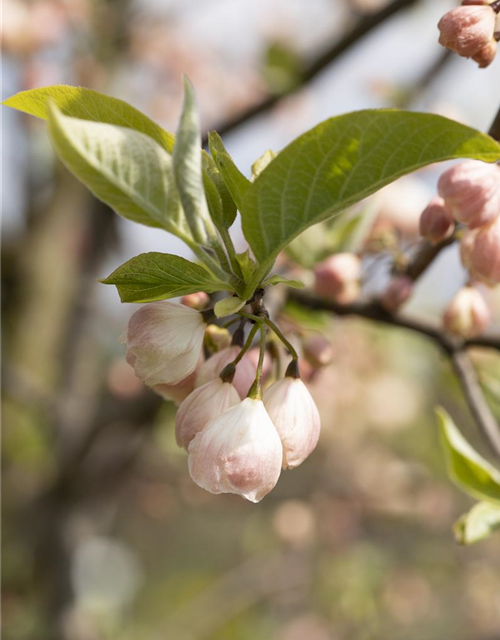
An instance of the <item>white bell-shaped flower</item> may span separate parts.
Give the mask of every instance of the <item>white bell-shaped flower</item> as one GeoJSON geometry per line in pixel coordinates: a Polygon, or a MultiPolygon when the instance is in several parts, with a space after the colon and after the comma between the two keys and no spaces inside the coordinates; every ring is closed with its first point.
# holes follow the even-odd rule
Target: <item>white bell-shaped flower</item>
{"type": "Polygon", "coordinates": [[[265,406],[271,419],[277,430],[283,446],[283,468],[294,468],[301,464],[310,454],[316,446],[319,438],[320,430],[320,416],[315,403],[309,391],[300,378],[288,375],[284,378],[279,380],[265,390],[263,398],[265,406]]]}
{"type": "Polygon", "coordinates": [[[195,483],[213,494],[228,493],[238,494],[252,502],[259,502],[276,484],[280,475],[283,453],[279,436],[261,400],[247,397],[237,405],[231,408],[207,425],[194,437],[189,446],[189,472],[195,483]]]}
{"type": "Polygon", "coordinates": [[[218,417],[228,409],[240,403],[240,396],[231,382],[225,382],[218,376],[216,379],[194,390],[180,405],[176,417],[175,426],[176,438],[178,445],[187,449],[189,444],[198,432],[202,430],[209,422],[218,417]]]}
{"type": "Polygon", "coordinates": [[[170,302],[157,302],[145,305],[132,315],[121,341],[127,343],[127,360],[134,369],[137,376],[149,386],[162,384],[173,385],[187,378],[195,369],[200,357],[206,325],[200,312],[182,305],[170,302]]]}
{"type": "MultiPolygon", "coordinates": [[[[233,345],[225,348],[217,352],[205,361],[200,368],[196,378],[196,387],[201,386],[218,377],[224,368],[234,360],[241,350],[240,346],[233,345]]],[[[233,383],[241,398],[245,398],[256,376],[256,365],[250,356],[246,353],[237,365],[233,383]]]]}

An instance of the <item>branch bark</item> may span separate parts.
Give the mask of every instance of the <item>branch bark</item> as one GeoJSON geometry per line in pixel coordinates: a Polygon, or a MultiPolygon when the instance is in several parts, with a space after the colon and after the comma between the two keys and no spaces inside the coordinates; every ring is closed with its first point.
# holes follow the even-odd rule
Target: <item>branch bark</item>
{"type": "Polygon", "coordinates": [[[464,393],[465,398],[471,412],[493,453],[500,459],[500,431],[499,426],[483,394],[474,367],[466,351],[470,347],[481,347],[500,350],[500,335],[489,334],[476,338],[464,341],[453,338],[432,324],[387,312],[377,301],[361,302],[356,302],[349,305],[341,305],[333,301],[319,298],[311,294],[299,291],[294,291],[289,294],[290,299],[310,309],[325,310],[340,316],[358,316],[377,322],[406,329],[428,337],[443,350],[450,358],[453,367],[464,393]]]}

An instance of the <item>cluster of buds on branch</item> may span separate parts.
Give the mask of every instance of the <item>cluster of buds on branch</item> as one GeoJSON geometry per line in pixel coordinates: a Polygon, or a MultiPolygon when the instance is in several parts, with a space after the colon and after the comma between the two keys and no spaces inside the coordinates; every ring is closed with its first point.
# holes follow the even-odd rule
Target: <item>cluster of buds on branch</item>
{"type": "Polygon", "coordinates": [[[258,502],[277,484],[282,468],[293,468],[301,464],[315,448],[320,434],[320,420],[318,410],[307,388],[300,378],[297,352],[268,316],[261,299],[251,309],[256,315],[240,311],[236,318],[240,323],[229,346],[225,346],[203,361],[203,347],[214,316],[212,310],[199,311],[197,307],[209,299],[192,295],[183,299],[188,305],[169,302],[157,302],[145,305],[132,315],[122,341],[127,343],[127,360],[133,367],[138,377],[162,396],[181,401],[176,418],[176,437],[178,445],[189,450],[189,474],[199,486],[212,493],[231,493],[238,494],[253,502],[258,502]],[[283,342],[292,358],[284,376],[265,386],[271,367],[266,357],[267,331],[271,331],[283,342]],[[260,330],[260,350],[252,349],[254,338],[260,330]],[[253,325],[245,339],[245,324],[253,325]],[[166,389],[175,389],[179,392],[167,394],[166,389]]]}
{"type": "MultiPolygon", "coordinates": [[[[469,270],[471,282],[478,281],[490,286],[500,283],[500,165],[490,165],[472,160],[462,162],[445,171],[439,178],[438,187],[439,196],[435,197],[421,215],[420,230],[422,235],[433,243],[443,242],[453,235],[460,224],[458,233],[463,233],[460,248],[461,259],[465,268],[469,270]]],[[[471,286],[467,286],[459,291],[447,308],[444,315],[444,325],[447,330],[456,335],[465,338],[471,338],[481,334],[490,321],[490,312],[480,292],[471,286]]]]}
{"type": "Polygon", "coordinates": [[[489,66],[495,58],[500,38],[500,22],[498,18],[500,7],[500,1],[489,2],[485,0],[464,0],[461,6],[449,11],[440,21],[438,25],[440,32],[439,42],[445,47],[455,52],[462,57],[471,58],[482,68],[489,66]]]}

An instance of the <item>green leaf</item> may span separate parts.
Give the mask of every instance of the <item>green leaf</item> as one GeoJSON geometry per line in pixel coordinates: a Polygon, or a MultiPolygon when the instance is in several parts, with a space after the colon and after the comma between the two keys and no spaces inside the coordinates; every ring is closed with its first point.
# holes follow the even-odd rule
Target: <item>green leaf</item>
{"type": "Polygon", "coordinates": [[[500,505],[500,472],[474,450],[461,434],[451,418],[443,408],[437,408],[436,412],[439,422],[441,437],[441,441],[445,454],[448,473],[450,479],[467,493],[476,499],[496,502],[500,505]]]}
{"type": "Polygon", "coordinates": [[[227,284],[215,280],[206,269],[179,256],[154,252],[138,255],[119,267],[108,277],[99,281],[104,284],[116,285],[122,302],[130,302],[141,303],[167,299],[201,291],[210,293],[221,290],[230,290],[227,284]]]}
{"type": "Polygon", "coordinates": [[[500,145],[491,138],[470,128],[437,115],[390,110],[365,110],[329,119],[302,135],[282,151],[247,189],[243,202],[239,203],[244,233],[263,273],[281,250],[303,230],[342,211],[398,178],[431,163],[457,158],[472,158],[492,162],[500,159],[500,145]]]}
{"type": "Polygon", "coordinates": [[[482,540],[492,535],[495,531],[500,529],[500,506],[495,505],[487,502],[480,502],[473,507],[470,511],[462,516],[455,524],[453,529],[457,540],[460,544],[469,545],[482,540]]]}
{"type": "Polygon", "coordinates": [[[290,287],[299,289],[304,288],[305,284],[301,281],[287,278],[276,274],[265,280],[262,286],[264,287],[270,285],[285,284],[290,287]]]}
{"type": "Polygon", "coordinates": [[[172,134],[164,130],[140,111],[123,101],[86,88],[63,85],[55,85],[21,92],[5,100],[2,104],[36,117],[47,120],[49,116],[48,103],[53,100],[62,114],[80,119],[120,126],[138,131],[152,138],[171,154],[175,138],[172,134]]]}
{"type": "Polygon", "coordinates": [[[246,301],[239,298],[235,296],[225,298],[217,302],[214,307],[214,312],[217,318],[222,318],[236,313],[246,305],[246,301]]]}
{"type": "Polygon", "coordinates": [[[238,209],[240,209],[245,195],[252,183],[239,171],[231,157],[226,150],[220,137],[215,131],[209,132],[209,148],[213,158],[238,209]]]}
{"type": "Polygon", "coordinates": [[[255,261],[251,257],[248,249],[241,253],[236,254],[236,258],[241,268],[243,278],[245,282],[250,281],[257,267],[255,261]]]}
{"type": "Polygon", "coordinates": [[[215,234],[209,212],[203,184],[201,136],[193,89],[189,80],[185,77],[184,82],[185,91],[183,108],[174,148],[173,157],[173,164],[175,180],[186,217],[194,239],[201,244],[209,244],[209,239],[215,234]]]}
{"type": "Polygon", "coordinates": [[[112,125],[76,119],[62,115],[53,103],[50,107],[49,133],[59,156],[68,168],[80,180],[99,198],[125,218],[148,226],[161,227],[185,240],[190,238],[174,181],[171,156],[150,137],[134,130],[112,125]]]}
{"type": "Polygon", "coordinates": [[[212,157],[203,151],[202,159],[204,172],[203,177],[203,181],[208,204],[211,217],[216,227],[220,230],[225,229],[229,229],[235,221],[237,210],[236,205],[212,157]]]}

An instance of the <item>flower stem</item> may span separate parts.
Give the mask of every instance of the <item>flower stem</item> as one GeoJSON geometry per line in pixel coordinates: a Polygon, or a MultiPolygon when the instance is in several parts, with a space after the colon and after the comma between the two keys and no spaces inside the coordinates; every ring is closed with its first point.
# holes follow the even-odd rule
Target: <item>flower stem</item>
{"type": "Polygon", "coordinates": [[[233,272],[239,280],[243,280],[243,274],[239,263],[236,256],[236,251],[231,237],[227,229],[222,225],[219,231],[228,255],[233,272]]]}
{"type": "Polygon", "coordinates": [[[229,381],[229,383],[233,379],[236,367],[250,347],[251,346],[256,333],[261,326],[263,326],[261,322],[254,324],[249,334],[245,343],[236,357],[233,361],[224,367],[220,374],[220,378],[225,382],[229,381]]]}
{"type": "Polygon", "coordinates": [[[298,353],[289,341],[285,337],[277,325],[267,317],[263,319],[265,324],[272,330],[285,346],[294,360],[298,360],[298,353]]]}
{"type": "Polygon", "coordinates": [[[237,365],[241,360],[252,344],[253,340],[258,329],[260,325],[257,322],[252,328],[249,334],[245,343],[238,354],[236,358],[234,359],[232,364],[237,365]]]}
{"type": "Polygon", "coordinates": [[[260,350],[256,376],[256,378],[248,393],[248,397],[257,400],[262,400],[262,394],[261,381],[266,345],[266,334],[267,330],[264,323],[261,322],[253,327],[260,327],[260,350]]]}

